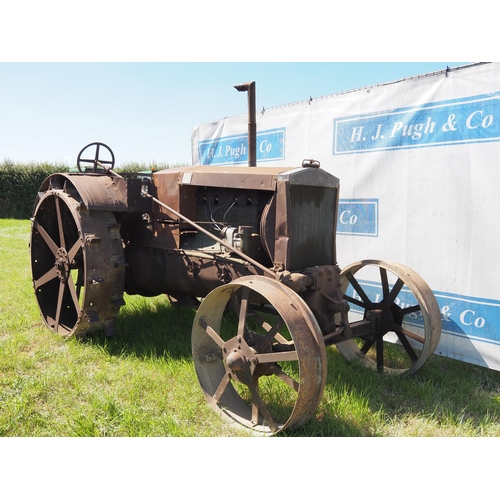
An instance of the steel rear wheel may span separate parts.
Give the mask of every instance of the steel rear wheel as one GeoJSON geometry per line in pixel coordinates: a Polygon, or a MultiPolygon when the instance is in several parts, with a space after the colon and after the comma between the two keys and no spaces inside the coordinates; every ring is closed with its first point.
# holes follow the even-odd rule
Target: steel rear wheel
{"type": "Polygon", "coordinates": [[[203,300],[195,318],[192,334],[192,346],[195,369],[206,399],[213,408],[231,422],[261,434],[273,434],[287,428],[300,427],[314,414],[321,397],[326,379],[326,353],[319,327],[311,311],[297,294],[275,280],[259,276],[251,276],[238,279],[213,291],[203,300]]]}
{"type": "Polygon", "coordinates": [[[440,311],[432,290],[417,273],[403,265],[375,260],[366,260],[351,264],[341,271],[341,281],[344,298],[350,303],[349,322],[355,331],[356,322],[370,320],[375,327],[374,332],[361,338],[347,340],[335,345],[348,361],[358,360],[366,366],[384,373],[397,374],[410,374],[416,372],[434,351],[440,341],[441,327],[440,311]]]}
{"type": "Polygon", "coordinates": [[[51,189],[42,195],[35,209],[32,225],[30,246],[32,277],[35,294],[44,323],[54,332],[64,337],[82,336],[91,331],[103,328],[111,335],[114,331],[114,322],[123,303],[124,281],[124,257],[119,229],[112,212],[102,211],[89,213],[75,197],[60,189],[51,189]]]}

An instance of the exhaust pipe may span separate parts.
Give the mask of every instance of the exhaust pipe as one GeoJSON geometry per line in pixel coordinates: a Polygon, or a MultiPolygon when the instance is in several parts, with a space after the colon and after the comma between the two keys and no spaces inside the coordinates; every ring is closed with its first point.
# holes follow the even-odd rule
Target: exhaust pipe
{"type": "Polygon", "coordinates": [[[248,91],[248,146],[249,150],[248,157],[248,167],[254,167],[257,165],[256,156],[256,115],[255,92],[255,81],[246,83],[234,85],[234,88],[240,92],[248,91]]]}

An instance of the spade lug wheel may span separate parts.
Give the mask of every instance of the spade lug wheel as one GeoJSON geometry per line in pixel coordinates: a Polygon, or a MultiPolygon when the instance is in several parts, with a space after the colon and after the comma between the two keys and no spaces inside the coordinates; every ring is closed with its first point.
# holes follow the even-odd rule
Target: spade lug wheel
{"type": "Polygon", "coordinates": [[[42,195],[37,204],[32,221],[30,246],[32,279],[36,298],[45,324],[54,332],[64,337],[82,336],[91,331],[104,328],[109,335],[114,331],[114,322],[122,305],[125,279],[124,268],[124,253],[115,218],[111,211],[96,211],[90,212],[84,208],[76,198],[63,190],[51,188],[42,195]]]}

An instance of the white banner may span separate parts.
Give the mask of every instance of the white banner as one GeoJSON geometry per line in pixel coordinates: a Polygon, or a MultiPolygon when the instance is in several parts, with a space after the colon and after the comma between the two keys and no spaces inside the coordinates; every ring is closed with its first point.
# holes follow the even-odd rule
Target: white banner
{"type": "MultiPolygon", "coordinates": [[[[405,264],[420,274],[434,291],[442,312],[443,331],[437,354],[500,370],[500,261],[498,256],[500,245],[500,166],[500,63],[488,63],[468,66],[274,108],[257,113],[257,160],[259,166],[300,166],[304,158],[320,160],[322,167],[340,179],[341,185],[338,220],[337,255],[340,268],[361,259],[381,259],[405,264]]],[[[247,114],[196,126],[192,135],[193,165],[247,164],[247,114]]]]}

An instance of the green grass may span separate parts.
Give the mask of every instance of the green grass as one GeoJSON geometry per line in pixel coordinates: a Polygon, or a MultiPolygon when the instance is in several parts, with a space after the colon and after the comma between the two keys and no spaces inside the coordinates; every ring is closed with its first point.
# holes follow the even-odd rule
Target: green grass
{"type": "MultiPolygon", "coordinates": [[[[116,323],[117,335],[108,339],[101,333],[92,334],[87,340],[62,340],[43,326],[31,284],[29,257],[30,221],[2,219],[0,223],[0,436],[224,436],[247,435],[228,426],[206,403],[195,374],[191,355],[190,336],[194,310],[176,308],[164,297],[148,298],[128,296],[116,323]]],[[[298,430],[286,430],[282,436],[500,436],[500,372],[433,355],[416,375],[409,377],[383,376],[356,365],[347,365],[336,349],[328,348],[328,377],[323,397],[314,417],[298,430]]]]}

